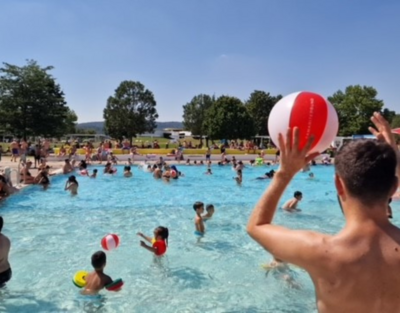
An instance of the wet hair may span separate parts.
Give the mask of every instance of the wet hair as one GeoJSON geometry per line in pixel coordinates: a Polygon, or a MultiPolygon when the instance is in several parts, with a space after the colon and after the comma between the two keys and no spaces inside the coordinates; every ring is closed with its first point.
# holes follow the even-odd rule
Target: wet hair
{"type": "Polygon", "coordinates": [[[3,227],[4,221],[2,216],[0,216],[0,234],[1,232],[3,227]]]}
{"type": "Polygon", "coordinates": [[[168,228],[162,226],[158,226],[156,229],[156,234],[160,236],[161,236],[161,237],[164,241],[165,239],[167,246],[168,244],[169,231],[168,228]]]}
{"type": "Polygon", "coordinates": [[[206,211],[208,211],[212,209],[214,209],[214,208],[213,204],[208,204],[206,207],[206,211]]]}
{"type": "Polygon", "coordinates": [[[125,166],[124,169],[124,171],[130,171],[131,169],[131,167],[129,166],[125,166]]]}
{"type": "Polygon", "coordinates": [[[295,198],[299,196],[302,196],[302,192],[298,191],[296,191],[295,190],[294,195],[295,198]]]}
{"type": "Polygon", "coordinates": [[[75,183],[77,185],[79,185],[77,179],[76,181],[76,177],[73,175],[71,175],[70,177],[69,175],[68,182],[75,183]]]}
{"type": "Polygon", "coordinates": [[[106,261],[106,254],[102,251],[98,251],[94,253],[91,258],[91,263],[94,269],[101,269],[104,265],[105,267],[106,261]]]}
{"type": "Polygon", "coordinates": [[[348,192],[363,203],[375,203],[383,200],[387,201],[393,188],[397,181],[396,174],[397,159],[395,151],[389,144],[375,140],[356,140],[344,145],[337,153],[335,157],[335,172],[343,181],[348,192]]]}
{"type": "Polygon", "coordinates": [[[94,168],[93,173],[97,173],[98,171],[99,170],[95,169],[94,168]]]}
{"type": "Polygon", "coordinates": [[[193,208],[196,212],[197,209],[201,209],[199,208],[204,207],[204,203],[199,201],[198,201],[194,203],[193,208]]]}

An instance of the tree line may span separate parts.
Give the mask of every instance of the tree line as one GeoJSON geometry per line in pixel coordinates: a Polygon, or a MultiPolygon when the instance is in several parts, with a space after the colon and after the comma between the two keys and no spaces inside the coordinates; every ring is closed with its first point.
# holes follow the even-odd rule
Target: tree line
{"type": "MultiPolygon", "coordinates": [[[[28,60],[26,65],[20,66],[4,63],[0,71],[0,132],[24,138],[33,136],[58,137],[70,133],[94,133],[94,131],[76,128],[77,116],[67,105],[63,91],[50,72],[53,66],[41,67],[35,60],[28,60]]],[[[194,96],[191,101],[183,105],[183,127],[193,134],[213,140],[226,139],[249,139],[257,135],[268,136],[268,117],[273,107],[283,96],[255,89],[250,95],[248,99],[243,101],[236,97],[223,95],[217,98],[211,95],[201,94],[194,96]]],[[[140,134],[155,131],[158,116],[154,94],[138,81],[123,81],[107,100],[103,113],[106,134],[118,139],[126,138],[130,140],[140,134]]],[[[370,86],[351,85],[327,97],[336,109],[339,117],[339,136],[348,136],[367,133],[372,113],[379,110],[390,123],[393,128],[400,127],[400,115],[384,107],[383,101],[377,98],[378,93],[376,89],[370,86]]]]}

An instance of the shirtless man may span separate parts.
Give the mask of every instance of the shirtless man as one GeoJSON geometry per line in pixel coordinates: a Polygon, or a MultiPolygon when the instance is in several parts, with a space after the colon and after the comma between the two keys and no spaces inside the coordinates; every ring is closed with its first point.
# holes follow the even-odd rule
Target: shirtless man
{"type": "Polygon", "coordinates": [[[14,139],[11,143],[10,145],[12,156],[10,161],[12,162],[14,162],[12,161],[17,162],[17,158],[19,155],[19,146],[16,140],[14,139]]]}
{"type": "Polygon", "coordinates": [[[12,273],[8,258],[11,244],[9,238],[4,235],[1,233],[3,226],[4,222],[2,217],[0,215],[0,288],[4,286],[6,282],[7,282],[11,279],[12,273]]]}
{"type": "Polygon", "coordinates": [[[65,163],[63,167],[63,174],[67,174],[72,172],[73,171],[73,167],[70,163],[70,160],[69,159],[65,159],[65,163]]]}
{"type": "Polygon", "coordinates": [[[335,185],[346,222],[344,227],[338,234],[330,235],[304,230],[291,230],[272,223],[278,203],[285,189],[296,173],[317,154],[308,154],[313,140],[309,140],[304,148],[299,148],[299,132],[297,128],[288,131],[285,139],[281,134],[278,139],[281,150],[281,167],[257,204],[250,218],[247,229],[251,237],[278,259],[304,268],[310,275],[315,286],[318,312],[340,312],[363,313],[400,312],[400,229],[391,224],[387,216],[387,205],[389,199],[399,185],[396,175],[396,166],[400,155],[388,123],[379,113],[375,113],[371,119],[377,129],[369,128],[378,140],[359,140],[351,142],[341,148],[335,157],[335,185]]]}

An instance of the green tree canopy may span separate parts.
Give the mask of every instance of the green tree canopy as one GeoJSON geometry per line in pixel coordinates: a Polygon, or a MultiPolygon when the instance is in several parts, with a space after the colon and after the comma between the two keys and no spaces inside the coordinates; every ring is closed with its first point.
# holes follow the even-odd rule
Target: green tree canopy
{"type": "Polygon", "coordinates": [[[78,118],[76,114],[73,110],[69,109],[68,110],[66,114],[65,133],[66,134],[72,134],[77,133],[77,129],[76,127],[78,118]]]}
{"type": "Polygon", "coordinates": [[[393,118],[391,122],[391,125],[392,129],[396,128],[400,128],[400,114],[396,114],[393,118]]]}
{"type": "Polygon", "coordinates": [[[204,123],[204,129],[209,138],[214,140],[217,139],[249,139],[256,134],[255,132],[253,120],[244,105],[238,98],[226,96],[222,96],[217,99],[207,111],[204,123]]]}
{"type": "Polygon", "coordinates": [[[339,90],[335,94],[327,99],[335,106],[339,119],[339,136],[350,136],[356,134],[368,134],[369,132],[368,128],[371,124],[370,118],[375,111],[382,112],[383,115],[388,118],[392,118],[392,112],[388,110],[382,111],[384,105],[383,101],[376,98],[377,94],[378,94],[376,89],[372,87],[356,85],[346,87],[345,92],[339,90]]]}
{"type": "Polygon", "coordinates": [[[48,72],[54,68],[50,66],[44,67],[40,67],[36,61],[29,60],[26,65],[21,67],[5,63],[0,70],[0,122],[5,130],[17,136],[21,136],[26,139],[29,136],[59,137],[64,134],[68,124],[68,108],[64,99],[64,94],[59,86],[48,72]]]}
{"type": "Polygon", "coordinates": [[[142,83],[133,81],[123,81],[115,91],[114,96],[110,96],[107,101],[107,104],[103,112],[103,116],[105,120],[105,131],[112,137],[120,139],[124,137],[130,140],[137,135],[146,132],[153,132],[156,127],[156,123],[155,122],[158,117],[156,106],[156,102],[153,93],[147,89],[145,87],[142,83]]]}
{"type": "Polygon", "coordinates": [[[250,96],[250,97],[245,104],[249,113],[252,118],[254,122],[256,134],[263,136],[269,135],[268,128],[268,121],[269,115],[273,107],[282,97],[281,95],[273,96],[268,93],[261,91],[255,90],[250,96]]]}
{"type": "Polygon", "coordinates": [[[196,96],[188,103],[183,106],[183,122],[184,128],[192,132],[193,135],[198,135],[203,136],[205,133],[203,126],[207,110],[210,108],[215,101],[215,98],[208,95],[201,94],[196,96]]]}

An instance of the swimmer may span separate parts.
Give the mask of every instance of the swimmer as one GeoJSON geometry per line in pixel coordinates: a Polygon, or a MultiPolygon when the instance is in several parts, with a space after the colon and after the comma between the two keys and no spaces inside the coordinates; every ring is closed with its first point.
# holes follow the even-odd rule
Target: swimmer
{"type": "Polygon", "coordinates": [[[162,226],[158,226],[154,231],[154,239],[150,237],[144,235],[143,233],[139,232],[136,234],[146,240],[148,242],[152,244],[152,246],[147,245],[144,241],[140,241],[140,245],[144,248],[153,253],[157,256],[161,256],[165,254],[167,249],[168,243],[169,232],[168,228],[162,226]]]}
{"type": "Polygon", "coordinates": [[[109,162],[107,162],[104,169],[104,174],[114,174],[116,170],[113,168],[111,163],[109,162]]]}
{"type": "MultiPolygon", "coordinates": [[[[103,272],[106,265],[106,254],[102,251],[98,251],[92,255],[91,259],[91,263],[94,269],[94,271],[90,273],[86,276],[86,284],[84,288],[81,293],[84,295],[95,295],[106,286],[112,283],[113,281],[111,277],[107,275],[103,272]]],[[[114,291],[118,291],[121,289],[113,290],[114,291]]]]}
{"type": "Polygon", "coordinates": [[[257,180],[272,179],[274,176],[275,172],[274,170],[270,170],[270,171],[265,173],[264,176],[258,177],[255,179],[257,180]]]}
{"type": "Polygon", "coordinates": [[[195,227],[195,234],[199,236],[203,236],[205,232],[205,227],[203,221],[202,215],[200,214],[204,213],[204,204],[205,203],[197,201],[199,202],[194,203],[193,208],[196,214],[195,217],[194,221],[195,227]]]}
{"type": "Polygon", "coordinates": [[[272,261],[268,264],[262,267],[266,269],[266,273],[267,277],[268,275],[272,270],[275,278],[284,280],[284,281],[288,283],[290,287],[297,289],[300,289],[300,285],[296,282],[291,274],[291,272],[293,272],[287,263],[281,260],[274,257],[272,261]]]}
{"type": "Polygon", "coordinates": [[[153,177],[156,179],[160,179],[162,177],[162,173],[161,169],[156,166],[158,165],[154,165],[153,168],[154,168],[153,171],[153,177]]]}
{"type": "Polygon", "coordinates": [[[205,221],[211,219],[213,215],[215,212],[215,210],[213,204],[208,204],[206,207],[206,212],[207,212],[206,214],[202,216],[203,221],[205,221]]]}
{"type": "Polygon", "coordinates": [[[311,180],[315,178],[314,174],[311,172],[310,172],[308,176],[309,176],[308,179],[311,180]]]}
{"type": "Polygon", "coordinates": [[[206,172],[203,174],[208,175],[212,175],[213,174],[211,168],[208,168],[206,172]]]}
{"type": "Polygon", "coordinates": [[[2,287],[11,279],[12,275],[12,271],[9,262],[9,256],[10,248],[11,244],[9,239],[7,236],[3,235],[2,230],[4,222],[3,218],[4,217],[0,216],[0,288],[2,287]]]}
{"type": "Polygon", "coordinates": [[[98,170],[96,169],[94,169],[92,175],[90,175],[90,178],[96,178],[97,176],[97,174],[98,170]]]}
{"type": "Polygon", "coordinates": [[[75,176],[73,175],[71,175],[68,179],[65,185],[65,190],[69,190],[71,193],[71,195],[77,195],[78,191],[78,187],[79,185],[77,181],[75,176]]]}
{"type": "Polygon", "coordinates": [[[131,171],[131,167],[129,166],[125,166],[124,169],[124,177],[132,177],[133,173],[131,171]]]}
{"type": "Polygon", "coordinates": [[[237,171],[237,176],[233,179],[235,179],[238,185],[240,185],[241,184],[243,179],[242,176],[242,170],[240,169],[238,170],[237,171]]]}
{"type": "Polygon", "coordinates": [[[294,197],[290,200],[289,200],[281,207],[285,210],[291,212],[297,211],[301,211],[301,210],[297,208],[299,201],[301,201],[303,196],[301,192],[300,191],[296,191],[294,194],[294,197]]]}

